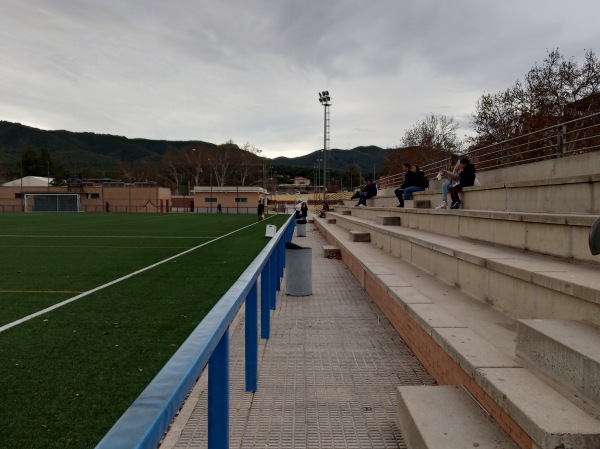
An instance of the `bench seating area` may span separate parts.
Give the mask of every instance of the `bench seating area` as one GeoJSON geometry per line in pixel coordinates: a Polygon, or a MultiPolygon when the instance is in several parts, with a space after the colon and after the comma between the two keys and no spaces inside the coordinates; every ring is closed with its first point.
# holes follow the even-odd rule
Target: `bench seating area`
{"type": "MultiPolygon", "coordinates": [[[[589,231],[597,216],[587,213],[595,208],[580,205],[581,210],[571,210],[572,202],[562,210],[528,212],[512,210],[504,205],[496,210],[438,210],[394,207],[398,200],[381,192],[375,200],[382,205],[388,200],[395,205],[370,207],[336,206],[335,221],[316,219],[315,224],[330,244],[340,249],[342,260],[441,386],[400,388],[398,392],[398,423],[410,447],[489,447],[483,443],[486,434],[493,440],[498,431],[512,440],[491,447],[554,448],[600,448],[600,257],[591,255],[588,246],[589,231]],[[482,433],[446,436],[439,440],[423,435],[457,423],[471,421],[482,433]],[[493,420],[492,426],[477,410],[469,401],[482,407],[493,420]],[[418,397],[431,404],[430,413],[423,413],[418,397]],[[437,408],[453,410],[451,415],[437,408]]],[[[554,184],[527,179],[517,188],[554,189],[554,184]]],[[[598,181],[587,182],[597,190],[598,181]]],[[[589,181],[599,177],[581,175],[589,181]]],[[[486,185],[474,189],[486,191],[486,185]]]]}

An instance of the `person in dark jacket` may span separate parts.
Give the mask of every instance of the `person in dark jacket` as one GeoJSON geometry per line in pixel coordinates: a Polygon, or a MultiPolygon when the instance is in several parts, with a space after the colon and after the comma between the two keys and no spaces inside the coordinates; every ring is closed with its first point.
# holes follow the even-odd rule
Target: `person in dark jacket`
{"type": "Polygon", "coordinates": [[[414,173],[411,170],[411,163],[403,163],[402,170],[404,174],[404,179],[402,185],[394,190],[394,192],[400,203],[397,207],[404,207],[404,189],[413,185],[414,185],[415,181],[414,173]]]}
{"type": "Polygon", "coordinates": [[[306,220],[308,212],[308,207],[306,202],[302,202],[301,207],[301,218],[306,220]]]}
{"type": "Polygon", "coordinates": [[[326,212],[330,211],[329,210],[329,206],[327,202],[323,200],[322,204],[322,208],[319,214],[320,219],[321,218],[325,218],[326,216],[326,212]]]}
{"type": "Polygon", "coordinates": [[[366,206],[366,200],[377,196],[377,185],[372,179],[368,179],[361,192],[360,193],[360,197],[358,202],[355,206],[362,206],[362,207],[366,206]]]}
{"type": "Polygon", "coordinates": [[[412,166],[406,162],[403,166],[403,170],[405,174],[404,182],[399,188],[395,190],[395,194],[401,203],[397,207],[404,207],[404,201],[411,199],[412,193],[425,190],[429,185],[424,173],[417,164],[412,166]]]}
{"type": "Polygon", "coordinates": [[[257,209],[258,220],[259,222],[263,220],[264,210],[264,205],[262,200],[259,200],[258,204],[257,209]]]}
{"type": "Polygon", "coordinates": [[[450,189],[450,193],[452,201],[451,209],[458,209],[462,206],[462,202],[459,196],[459,192],[465,187],[473,186],[475,182],[476,173],[475,166],[471,164],[468,158],[464,158],[460,160],[460,166],[461,170],[459,174],[459,183],[450,189]]]}

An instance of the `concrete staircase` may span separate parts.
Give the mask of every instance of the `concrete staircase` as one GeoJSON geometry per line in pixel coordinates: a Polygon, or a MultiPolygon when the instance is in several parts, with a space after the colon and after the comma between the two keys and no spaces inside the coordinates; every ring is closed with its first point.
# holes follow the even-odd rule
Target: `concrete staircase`
{"type": "MultiPolygon", "coordinates": [[[[439,210],[395,207],[398,202],[391,192],[382,190],[367,208],[337,205],[329,220],[315,219],[316,226],[340,252],[346,264],[440,385],[452,386],[399,388],[398,394],[398,423],[410,447],[511,447],[552,449],[563,448],[600,448],[600,259],[589,254],[588,235],[600,206],[600,175],[566,170],[558,161],[552,164],[555,173],[568,173],[572,182],[525,179],[515,179],[509,184],[476,187],[464,194],[465,204],[477,205],[480,197],[494,198],[495,210],[439,210]],[[456,426],[474,428],[480,433],[456,432],[456,426]],[[553,198],[552,208],[544,198],[553,198]],[[497,435],[512,439],[508,443],[497,435]]],[[[439,204],[440,191],[415,194],[415,200],[439,204]]],[[[581,164],[600,168],[600,152],[593,159],[586,154],[581,164]]],[[[543,170],[532,163],[529,170],[518,169],[527,176],[543,170]]],[[[575,167],[576,161],[563,163],[575,167]]]]}
{"type": "Polygon", "coordinates": [[[600,344],[600,328],[583,321],[561,320],[517,320],[517,355],[531,362],[545,373],[567,387],[575,394],[584,398],[600,409],[600,344]]]}

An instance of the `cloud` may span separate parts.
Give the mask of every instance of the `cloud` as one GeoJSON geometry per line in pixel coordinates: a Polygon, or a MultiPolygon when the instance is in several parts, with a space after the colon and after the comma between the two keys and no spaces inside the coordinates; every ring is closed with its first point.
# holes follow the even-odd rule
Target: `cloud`
{"type": "Polygon", "coordinates": [[[342,148],[361,145],[394,146],[407,129],[431,112],[455,117],[467,133],[468,118],[481,94],[507,88],[545,57],[546,50],[558,47],[565,56],[581,60],[585,50],[600,41],[595,19],[600,11],[597,2],[577,0],[571,2],[510,0],[503,2],[452,1],[332,0],[325,2],[306,0],[193,1],[189,0],[135,2],[110,0],[101,2],[62,0],[48,2],[33,0],[25,2],[5,2],[0,20],[0,37],[4,44],[0,59],[0,119],[46,128],[97,132],[158,139],[250,142],[270,157],[302,155],[322,147],[323,111],[316,93],[329,89],[334,100],[331,110],[331,145],[342,148]]]}

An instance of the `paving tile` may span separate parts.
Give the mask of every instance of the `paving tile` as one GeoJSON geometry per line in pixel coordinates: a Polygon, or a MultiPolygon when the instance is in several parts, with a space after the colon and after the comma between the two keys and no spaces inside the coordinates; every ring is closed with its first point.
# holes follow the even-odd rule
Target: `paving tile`
{"type": "MultiPolygon", "coordinates": [[[[408,348],[378,308],[363,290],[341,260],[323,258],[313,250],[312,265],[313,295],[304,297],[291,297],[280,291],[277,300],[277,309],[272,312],[271,339],[259,341],[259,367],[258,388],[255,393],[246,393],[244,383],[244,322],[240,319],[231,333],[230,354],[230,448],[407,448],[395,423],[396,405],[396,387],[402,385],[435,385],[434,381],[408,348]]],[[[199,382],[198,401],[192,412],[173,427],[184,428],[178,436],[164,441],[176,441],[168,447],[164,442],[160,449],[194,449],[207,447],[207,428],[206,415],[207,401],[206,382],[199,382]]],[[[318,248],[327,243],[312,224],[308,224],[306,237],[302,238],[302,245],[318,248]]]]}

